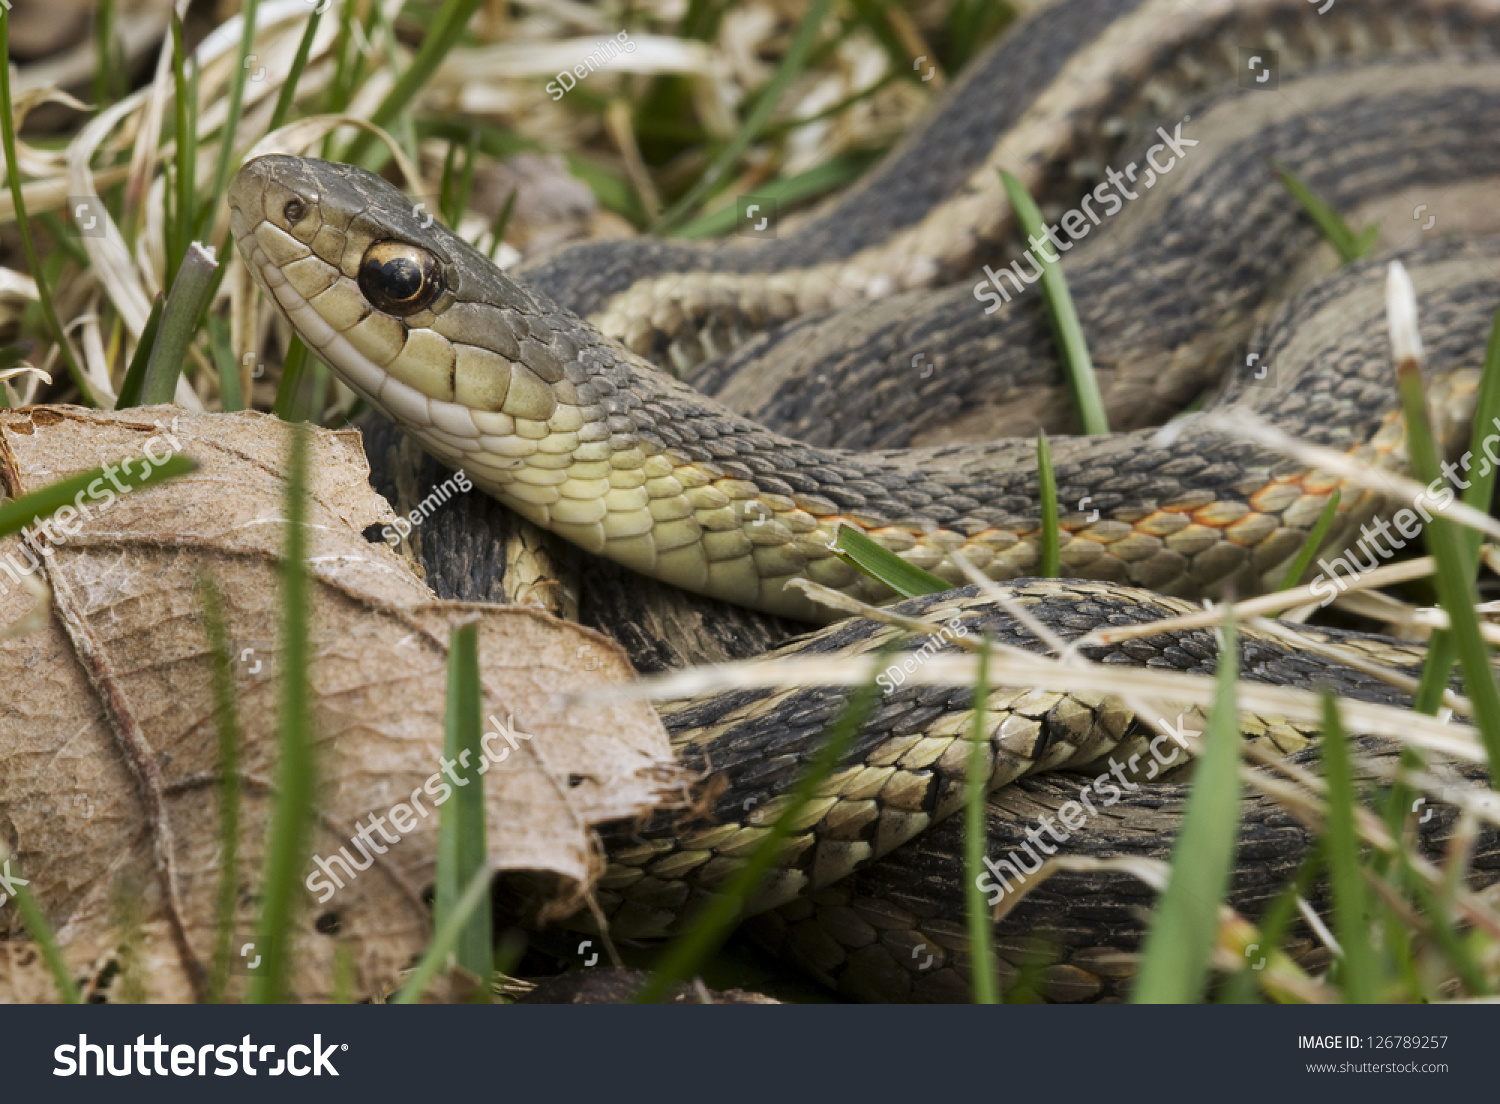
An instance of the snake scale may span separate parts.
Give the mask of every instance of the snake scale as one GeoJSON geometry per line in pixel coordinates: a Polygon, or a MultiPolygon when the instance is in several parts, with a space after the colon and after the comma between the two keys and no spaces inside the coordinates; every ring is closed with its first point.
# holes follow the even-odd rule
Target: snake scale
{"type": "MultiPolygon", "coordinates": [[[[1057,0],[1042,4],[969,67],[925,122],[854,190],[769,241],[699,244],[649,239],[578,245],[507,276],[383,180],[354,167],[271,153],[248,162],[230,186],[232,229],[250,272],[294,329],[343,381],[446,466],[461,467],[497,501],[591,554],[581,570],[607,579],[591,617],[628,645],[642,670],[695,657],[691,644],[650,639],[657,608],[690,608],[709,641],[751,652],[789,635],[784,621],[828,619],[790,580],[806,578],[871,601],[891,597],[828,551],[838,525],[849,524],[957,587],[955,549],[1066,640],[1103,625],[1153,621],[1191,608],[1183,599],[1251,590],[1280,575],[1339,481],[1189,422],[1166,444],[1148,428],[1207,390],[1216,409],[1250,411],[1293,434],[1383,467],[1405,462],[1384,315],[1383,258],[1341,268],[1267,165],[1274,157],[1357,225],[1380,215],[1418,290],[1434,420],[1450,449],[1464,437],[1500,280],[1493,197],[1500,175],[1500,1],[1339,2],[1322,14],[1305,0],[1057,0]],[[1054,439],[1064,580],[1038,580],[1037,425],[1066,430],[1072,420],[1045,311],[996,170],[1013,170],[1040,200],[1072,289],[1116,433],[1054,439]],[[1426,202],[1443,220],[1429,235],[1407,214],[1426,202]]],[[[968,989],[957,826],[972,715],[968,687],[908,686],[888,691],[835,777],[803,815],[781,864],[755,903],[761,935],[845,994],[872,1000],[962,1000],[968,989]]],[[[765,831],[745,810],[771,808],[811,760],[845,690],[743,690],[661,707],[681,757],[717,779],[697,820],[680,814],[613,838],[597,898],[616,935],[664,935],[721,883],[765,831]]],[[[1142,725],[1113,700],[1060,690],[997,688],[986,705],[992,853],[1068,789],[1055,772],[1135,747],[1142,725]]],[[[1141,928],[1141,888],[1106,874],[1052,880],[996,927],[1004,982],[1048,934],[1039,987],[1052,1000],[1110,999],[1125,990],[1141,928]]],[[[1379,636],[1300,628],[1308,644],[1247,630],[1241,641],[1243,678],[1401,704],[1392,686],[1309,647],[1330,640],[1409,673],[1421,651],[1379,636]]],[[[1184,787],[1167,781],[1130,794],[1072,839],[1077,854],[1166,854],[1184,787]]],[[[1288,815],[1247,798],[1234,900],[1252,911],[1294,868],[1307,841],[1288,815]]],[[[1084,652],[1100,662],[1212,672],[1217,652],[1213,634],[1184,630],[1084,652]]],[[[1042,651],[1045,647],[972,586],[897,607],[1042,651]]],[[[870,654],[901,635],[892,626],[853,618],[789,640],[781,655],[870,654]]],[[[1246,736],[1299,755],[1316,734],[1273,717],[1244,717],[1246,736]]],[[[1329,545],[1347,542],[1385,504],[1347,485],[1329,545]]],[[[467,576],[479,575],[504,513],[487,508],[491,521],[470,525],[467,576]]],[[[1421,829],[1430,845],[1451,828],[1451,814],[1421,829]]]]}

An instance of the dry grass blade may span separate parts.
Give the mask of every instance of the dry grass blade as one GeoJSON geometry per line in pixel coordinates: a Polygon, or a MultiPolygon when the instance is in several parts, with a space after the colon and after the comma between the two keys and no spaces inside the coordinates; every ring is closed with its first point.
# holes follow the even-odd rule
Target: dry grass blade
{"type": "MultiPolygon", "coordinates": [[[[1202,614],[1187,614],[1139,625],[1114,627],[1094,631],[1074,641],[1074,648],[1096,644],[1114,644],[1163,632],[1222,625],[1231,605],[1236,616],[1242,618],[1273,612],[1299,605],[1319,596],[1309,587],[1300,587],[1220,606],[1208,605],[1202,614]]],[[[1350,590],[1371,589],[1426,577],[1432,574],[1436,563],[1429,557],[1421,557],[1406,562],[1384,566],[1363,574],[1355,581],[1348,583],[1350,590]]]]}
{"type": "MultiPolygon", "coordinates": [[[[738,689],[860,685],[868,671],[865,657],[800,656],[705,666],[644,679],[626,686],[602,688],[562,697],[564,707],[627,700],[673,701],[738,689]]],[[[988,674],[992,685],[1073,691],[1125,697],[1136,694],[1206,708],[1212,705],[1217,694],[1213,679],[1204,676],[1098,665],[1076,666],[1034,655],[997,649],[988,674]]],[[[1468,761],[1484,762],[1484,751],[1471,733],[1393,706],[1351,701],[1345,703],[1346,720],[1355,732],[1392,738],[1468,761]]],[[[1320,699],[1310,691],[1257,683],[1242,683],[1241,706],[1247,712],[1315,724],[1320,718],[1320,699]]],[[[914,685],[969,686],[974,676],[972,660],[959,656],[935,655],[907,678],[914,685]]]]}

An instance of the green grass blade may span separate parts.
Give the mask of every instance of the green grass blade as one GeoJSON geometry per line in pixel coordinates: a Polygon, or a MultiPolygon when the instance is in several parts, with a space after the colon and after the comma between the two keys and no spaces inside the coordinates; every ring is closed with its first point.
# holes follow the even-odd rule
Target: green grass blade
{"type": "MultiPolygon", "coordinates": [[[[757,137],[764,139],[795,131],[811,124],[841,115],[851,107],[874,96],[888,85],[904,77],[902,72],[896,71],[887,74],[879,80],[817,112],[767,124],[757,137]]],[[[875,151],[864,151],[863,156],[873,160],[879,158],[875,151]]],[[[693,135],[696,140],[704,140],[701,135],[693,135]]],[[[904,76],[910,77],[915,75],[909,71],[904,76]]]]}
{"type": "Polygon", "coordinates": [[[230,77],[228,114],[220,133],[220,141],[213,179],[213,188],[199,213],[198,236],[207,240],[214,216],[222,203],[229,177],[229,169],[234,156],[234,146],[241,122],[244,88],[247,75],[247,61],[254,40],[259,0],[244,0],[241,11],[243,19],[241,39],[235,66],[230,77]]]}
{"type": "MultiPolygon", "coordinates": [[[[1046,248],[1040,246],[1033,255],[1035,265],[1041,269],[1041,289],[1068,377],[1084,434],[1093,435],[1107,434],[1109,429],[1106,411],[1078,315],[1059,264],[1048,258],[1046,248]]],[[[1028,191],[1014,175],[1003,171],[1000,175],[1010,203],[1025,236],[1032,241],[1045,238],[1045,229],[1040,212],[1028,191]]]]}
{"type": "MultiPolygon", "coordinates": [[[[481,748],[481,700],[478,649],[478,624],[473,621],[452,631],[449,662],[444,758],[458,765],[452,776],[463,779],[440,813],[434,908],[436,925],[440,930],[456,909],[464,888],[480,870],[489,870],[485,817],[484,778],[478,767],[485,760],[481,748]]],[[[455,948],[457,964],[486,983],[492,968],[493,944],[490,909],[476,910],[461,929],[455,948]]]]}
{"type": "Polygon", "coordinates": [[[37,217],[47,230],[58,249],[80,269],[90,268],[91,262],[88,254],[79,243],[79,239],[70,233],[65,223],[54,211],[40,212],[37,217]]]}
{"type": "Polygon", "coordinates": [[[1472,996],[1482,997],[1491,993],[1492,989],[1481,966],[1472,953],[1463,936],[1449,918],[1447,904],[1436,895],[1425,880],[1412,869],[1404,850],[1400,855],[1404,884],[1417,901],[1429,923],[1433,939],[1472,996]]]}
{"type": "Polygon", "coordinates": [[[6,60],[0,67],[0,143],[3,149],[15,215],[15,220],[29,272],[36,283],[40,308],[83,404],[93,406],[98,405],[84,373],[64,335],[31,233],[23,196],[17,152],[9,69],[9,28],[10,10],[8,4],[0,12],[0,57],[6,60]]]}
{"type": "MultiPolygon", "coordinates": [[[[893,74],[920,81],[922,75],[913,69],[912,59],[905,43],[886,15],[885,4],[879,0],[852,0],[851,5],[874,38],[880,43],[892,65],[893,74]]],[[[929,63],[936,63],[937,58],[929,58],[929,63]]]]}
{"type": "MultiPolygon", "coordinates": [[[[1457,653],[1455,642],[1450,631],[1434,630],[1428,641],[1427,654],[1412,705],[1413,712],[1434,716],[1441,706],[1457,653]]],[[[1411,746],[1403,746],[1400,752],[1398,770],[1390,786],[1380,799],[1383,821],[1393,840],[1401,842],[1408,812],[1412,810],[1419,793],[1406,782],[1407,776],[1425,766],[1424,754],[1411,746]]],[[[1384,877],[1390,868],[1391,856],[1379,853],[1372,857],[1371,867],[1379,875],[1384,877]]]]}
{"type": "Polygon", "coordinates": [[[164,305],[158,330],[147,365],[141,391],[142,406],[174,402],[177,384],[189,347],[199,328],[199,320],[215,285],[215,270],[220,266],[196,241],[187,250],[164,305]]]}
{"type": "MultiPolygon", "coordinates": [[[[616,171],[599,159],[568,152],[565,156],[569,173],[580,180],[592,190],[601,206],[641,226],[644,215],[632,185],[623,173],[616,171]]],[[[416,133],[422,138],[437,138],[447,141],[466,141],[471,129],[479,133],[479,150],[487,156],[502,160],[524,151],[543,150],[542,143],[497,127],[476,123],[470,124],[448,119],[422,119],[415,122],[416,133]]],[[[371,161],[380,160],[381,150],[371,154],[371,161]]]]}
{"type": "Polygon", "coordinates": [[[292,105],[300,78],[305,68],[322,14],[321,4],[314,4],[287,78],[280,91],[267,132],[272,133],[283,125],[292,105]]]}
{"type": "MultiPolygon", "coordinates": [[[[333,78],[326,90],[325,114],[337,114],[345,112],[353,95],[350,62],[351,53],[360,54],[355,28],[356,4],[346,3],[340,7],[338,31],[335,37],[334,55],[335,69],[333,78]]],[[[332,135],[324,137],[322,157],[331,157],[332,135]]]]}
{"type": "MultiPolygon", "coordinates": [[[[437,217],[450,227],[456,226],[456,221],[451,214],[454,165],[458,146],[456,141],[450,141],[445,152],[443,168],[439,181],[439,189],[437,217]]],[[[471,129],[470,133],[471,139],[474,133],[471,129]]]]}
{"type": "Polygon", "coordinates": [[[979,885],[987,843],[986,809],[989,775],[986,770],[988,743],[985,726],[989,698],[988,673],[992,643],[987,635],[981,642],[973,699],[974,716],[970,740],[970,754],[965,783],[965,894],[974,1004],[999,1004],[1000,996],[995,966],[990,906],[979,885]]]}
{"type": "Polygon", "coordinates": [[[518,188],[512,188],[504,204],[498,214],[491,228],[491,239],[487,255],[493,261],[502,243],[511,218],[518,193],[518,188]]]}
{"type": "Polygon", "coordinates": [[[1347,742],[1334,695],[1325,691],[1322,696],[1322,754],[1327,785],[1326,852],[1333,892],[1335,930],[1343,950],[1342,989],[1349,1003],[1374,1003],[1379,989],[1376,964],[1369,940],[1369,917],[1354,816],[1357,804],[1347,742]]]}
{"type": "Polygon", "coordinates": [[[1237,626],[1230,606],[1223,625],[1216,676],[1216,696],[1203,739],[1204,746],[1172,855],[1171,874],[1145,942],[1140,972],[1132,994],[1132,1003],[1192,1003],[1202,1000],[1218,929],[1218,911],[1228,889],[1237,840],[1241,789],[1239,778],[1242,739],[1238,723],[1236,685],[1239,666],[1237,626]]]}
{"type": "Polygon", "coordinates": [[[155,344],[164,305],[163,296],[158,292],[154,299],[150,313],[123,381],[116,404],[116,409],[124,409],[142,405],[141,398],[148,364],[155,344]]]}
{"type": "Polygon", "coordinates": [[[246,405],[242,391],[241,364],[235,360],[230,343],[230,333],[228,321],[221,316],[210,313],[204,322],[208,331],[211,357],[217,371],[220,385],[220,408],[226,413],[244,410],[246,405]]]}
{"type": "MultiPolygon", "coordinates": [[[[404,110],[424,87],[443,59],[456,44],[483,0],[445,0],[429,32],[424,38],[408,69],[400,75],[370,117],[374,125],[384,128],[404,110]]],[[[374,135],[362,130],[354,139],[341,159],[350,163],[359,163],[374,142],[374,135]]]]}
{"type": "Polygon", "coordinates": [[[240,778],[240,732],[238,724],[230,644],[225,626],[222,598],[212,578],[205,574],[198,578],[198,598],[209,646],[219,757],[220,849],[219,882],[215,913],[215,936],[207,1003],[223,1003],[228,986],[239,891],[238,845],[241,801],[240,778]]]}
{"type": "Polygon", "coordinates": [[[14,889],[12,899],[26,929],[40,951],[64,1002],[71,1004],[83,1004],[80,992],[70,973],[55,936],[39,905],[16,867],[10,866],[7,872],[14,889]]]}
{"type": "MultiPolygon", "coordinates": [[[[1480,456],[1491,427],[1500,427],[1500,311],[1496,312],[1488,340],[1471,433],[1468,457],[1480,456]]],[[[1421,683],[1413,709],[1434,716],[1441,703],[1458,651],[1449,631],[1438,630],[1430,638],[1421,683]]],[[[1492,465],[1485,463],[1462,490],[1462,502],[1476,509],[1488,513],[1500,472],[1492,465]]],[[[1465,527],[1462,532],[1462,542],[1468,554],[1468,565],[1476,571],[1483,533],[1465,527]]],[[[1400,798],[1394,811],[1398,817],[1404,817],[1404,810],[1415,794],[1404,790],[1398,795],[1393,791],[1393,798],[1400,798]]],[[[1420,764],[1420,757],[1405,754],[1412,749],[1403,749],[1403,761],[1412,769],[1420,764]]],[[[1399,832],[1399,818],[1391,830],[1399,832]]],[[[1464,467],[1464,476],[1469,476],[1469,469],[1464,467]]],[[[1464,477],[1457,477],[1461,485],[1464,477]]]]}
{"type": "Polygon", "coordinates": [[[352,950],[348,944],[342,943],[335,947],[333,967],[333,982],[330,1003],[335,1005],[356,1003],[357,969],[352,950]]]}
{"type": "Polygon", "coordinates": [[[303,388],[308,358],[308,350],[300,338],[292,335],[283,364],[282,373],[272,411],[278,417],[287,421],[305,421],[300,415],[301,407],[299,396],[303,388]]]}
{"type": "Polygon", "coordinates": [[[458,148],[457,143],[450,143],[446,160],[441,188],[441,206],[442,216],[448,226],[456,231],[467,208],[472,192],[476,160],[476,152],[479,138],[477,128],[471,127],[463,148],[465,157],[463,164],[455,176],[453,172],[458,148]]]}
{"type": "Polygon", "coordinates": [[[1337,211],[1324,201],[1287,167],[1273,160],[1272,166],[1286,188],[1301,205],[1323,235],[1338,253],[1343,263],[1347,264],[1367,255],[1379,234],[1379,225],[1371,225],[1358,235],[1352,230],[1337,211]]]}
{"type": "MultiPolygon", "coordinates": [[[[402,69],[402,57],[398,39],[386,6],[378,3],[370,5],[369,30],[371,39],[378,35],[384,46],[385,67],[392,81],[399,81],[402,69]]],[[[408,158],[415,164],[420,162],[414,125],[410,111],[402,110],[394,118],[391,129],[392,135],[408,158]]],[[[364,77],[363,65],[356,78],[363,83],[364,77]]],[[[361,61],[368,59],[368,54],[362,54],[361,61]]],[[[449,224],[456,227],[456,223],[449,224]]]]}
{"type": "MultiPolygon", "coordinates": [[[[1474,579],[1476,569],[1458,527],[1437,512],[1424,530],[1425,540],[1437,563],[1436,580],[1439,600],[1448,617],[1467,691],[1473,705],[1475,721],[1488,758],[1492,779],[1500,769],[1500,693],[1489,660],[1489,648],[1482,636],[1475,608],[1474,579]]],[[[1421,372],[1415,360],[1407,360],[1398,365],[1397,374],[1405,418],[1409,456],[1417,480],[1427,486],[1445,486],[1430,425],[1421,372]]]]}
{"type": "Polygon", "coordinates": [[[170,287],[175,275],[175,265],[182,251],[176,215],[177,174],[175,166],[167,162],[162,168],[162,228],[164,252],[168,263],[166,286],[170,287]]]}
{"type": "MultiPolygon", "coordinates": [[[[375,5],[351,4],[345,9],[353,13],[353,20],[350,25],[358,29],[358,34],[354,40],[355,48],[351,65],[346,71],[347,84],[341,90],[340,111],[347,111],[354,98],[363,87],[367,78],[377,62],[375,51],[369,46],[377,41],[380,17],[375,5]]],[[[392,118],[393,124],[400,118],[399,110],[392,118]]]]}
{"type": "Polygon", "coordinates": [[[175,183],[174,231],[166,257],[166,287],[173,288],[189,243],[193,240],[197,209],[195,172],[197,156],[198,72],[195,59],[193,67],[193,79],[189,82],[181,21],[174,9],[171,15],[172,61],[174,88],[176,134],[175,183]]]}
{"type": "Polygon", "coordinates": [[[84,498],[95,498],[104,493],[115,494],[111,489],[91,492],[87,489],[94,483],[109,484],[130,491],[139,490],[197,470],[197,463],[185,455],[174,454],[159,465],[136,458],[129,458],[62,480],[0,505],[0,537],[9,535],[50,517],[64,506],[75,506],[84,498]],[[117,479],[121,471],[127,476],[127,482],[114,483],[111,474],[117,479]],[[137,464],[144,470],[139,479],[132,473],[137,464]]]}
{"type": "Polygon", "coordinates": [[[791,793],[789,804],[751,853],[746,862],[708,902],[686,932],[667,949],[650,980],[636,996],[637,1003],[655,1003],[663,999],[676,983],[694,974],[702,961],[715,951],[738,920],[762,880],[779,857],[793,823],[847,753],[848,748],[873,711],[880,697],[874,678],[887,661],[891,649],[882,649],[872,665],[869,680],[856,689],[825,737],[816,758],[791,793]]]}
{"type": "MultiPolygon", "coordinates": [[[[795,176],[771,181],[756,187],[755,195],[776,201],[781,214],[796,205],[835,191],[853,181],[878,159],[879,153],[849,154],[832,159],[795,176]]],[[[682,224],[675,232],[677,236],[685,238],[706,238],[722,236],[733,231],[739,225],[740,213],[738,205],[731,204],[682,224]]]]}
{"type": "MultiPolygon", "coordinates": [[[[1468,457],[1480,456],[1491,426],[1500,427],[1500,311],[1496,312],[1490,332],[1471,431],[1468,457]]],[[[1414,711],[1436,716],[1457,657],[1457,646],[1451,631],[1437,630],[1431,636],[1418,690],[1413,705],[1414,711]]],[[[1462,502],[1488,513],[1498,474],[1493,465],[1485,464],[1471,478],[1468,466],[1455,479],[1461,485],[1467,481],[1462,490],[1462,502]]],[[[1393,839],[1402,839],[1402,826],[1418,793],[1403,783],[1399,775],[1384,799],[1384,821],[1393,839]]],[[[1461,543],[1467,554],[1467,567],[1477,570],[1479,552],[1484,536],[1478,531],[1465,528],[1461,534],[1461,543]]],[[[1407,772],[1420,769],[1425,760],[1415,749],[1406,746],[1401,753],[1401,766],[1407,772]]],[[[1389,864],[1385,856],[1379,856],[1373,865],[1383,875],[1389,864]]],[[[1472,585],[1475,576],[1470,574],[1467,581],[1472,585]]],[[[1456,967],[1460,964],[1450,955],[1456,967]]]]}
{"type": "Polygon", "coordinates": [[[1279,592],[1295,587],[1319,550],[1336,515],[1341,501],[1341,491],[1336,487],[1296,556],[1282,577],[1276,589],[1279,592]]]}
{"type": "Polygon", "coordinates": [[[837,554],[847,563],[887,586],[903,598],[907,598],[940,593],[952,589],[952,585],[907,562],[894,553],[880,545],[852,526],[840,526],[835,542],[837,554]]]}
{"type": "Polygon", "coordinates": [[[482,902],[488,903],[491,878],[488,868],[476,871],[445,921],[437,927],[435,935],[406,984],[389,1003],[399,1005],[413,1004],[419,1000],[433,977],[452,952],[469,918],[482,902]]]}
{"type": "Polygon", "coordinates": [[[1245,965],[1226,981],[1220,995],[1220,1003],[1232,1004],[1257,1003],[1257,977],[1281,946],[1289,927],[1298,914],[1298,898],[1307,893],[1323,864],[1322,841],[1318,841],[1308,850],[1291,882],[1284,886],[1260,918],[1257,944],[1246,955],[1245,965]]]}
{"type": "Polygon", "coordinates": [[[311,659],[311,589],[306,565],[309,430],[298,423],[290,427],[286,515],[286,542],[281,571],[281,698],[278,722],[278,757],[275,792],[260,886],[261,909],[255,945],[264,958],[264,973],[252,978],[249,1003],[275,1003],[284,999],[290,966],[289,943],[294,929],[296,904],[302,892],[301,873],[314,819],[313,723],[309,674],[311,659]]]}
{"type": "MultiPolygon", "coordinates": [[[[1500,310],[1496,312],[1488,340],[1470,440],[1470,456],[1482,456],[1484,443],[1492,428],[1500,428],[1500,310]]],[[[1484,513],[1489,511],[1500,470],[1490,464],[1481,464],[1481,469],[1463,490],[1462,501],[1484,513]]],[[[1482,532],[1465,528],[1463,533],[1471,562],[1477,567],[1479,550],[1483,540],[1482,532]]]]}
{"type": "Polygon", "coordinates": [[[653,228],[656,234],[666,234],[683,222],[709,192],[727,178],[731,169],[768,121],[789,86],[807,63],[818,33],[832,6],[832,0],[813,0],[771,80],[759,94],[754,106],[731,138],[692,187],[662,215],[653,228]]]}
{"type": "MultiPolygon", "coordinates": [[[[301,76],[305,67],[321,16],[319,5],[315,4],[287,77],[281,88],[267,131],[272,132],[282,126],[289,111],[301,76]]],[[[224,187],[224,182],[220,182],[214,195],[210,197],[202,214],[205,224],[204,234],[212,223],[213,214],[217,209],[224,187]]],[[[215,273],[205,306],[211,304],[217,293],[228,266],[222,264],[215,273]]],[[[227,231],[218,246],[218,256],[224,256],[231,245],[227,231]]],[[[197,73],[195,68],[193,97],[196,102],[197,73]]],[[[354,4],[346,4],[343,9],[346,13],[353,9],[354,4]]]]}
{"type": "Polygon", "coordinates": [[[1056,484],[1049,446],[1045,432],[1038,434],[1036,443],[1041,514],[1041,528],[1039,536],[1040,558],[1038,574],[1042,577],[1055,578],[1060,577],[1060,535],[1056,484]]]}
{"type": "Polygon", "coordinates": [[[117,0],[101,0],[94,22],[94,47],[97,67],[94,86],[95,111],[102,112],[125,94],[128,77],[121,40],[117,36],[117,0]]]}
{"type": "Polygon", "coordinates": [[[951,9],[949,14],[947,71],[951,74],[957,73],[986,43],[1018,17],[1012,5],[1004,0],[958,0],[951,9]]]}

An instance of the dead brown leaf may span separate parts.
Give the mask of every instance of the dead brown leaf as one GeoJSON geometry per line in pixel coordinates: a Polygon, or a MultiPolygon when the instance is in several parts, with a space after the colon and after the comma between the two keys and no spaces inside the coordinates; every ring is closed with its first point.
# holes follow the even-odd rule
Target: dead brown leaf
{"type": "MultiPolygon", "coordinates": [[[[53,537],[36,573],[52,591],[52,616],[37,630],[0,642],[0,848],[40,902],[85,993],[104,991],[127,963],[150,1001],[194,1000],[212,953],[219,856],[218,757],[207,639],[194,586],[201,572],[215,579],[224,597],[242,739],[242,808],[236,953],[253,937],[262,844],[274,786],[279,672],[277,560],[284,538],[286,423],[260,414],[189,415],[174,406],[105,413],[66,406],[0,411],[0,481],[11,496],[152,448],[159,457],[174,439],[201,467],[187,478],[102,501],[53,537]]],[[[565,889],[550,911],[572,911],[600,865],[591,829],[602,822],[642,815],[680,781],[662,725],[650,708],[635,703],[564,713],[556,696],[633,673],[612,641],[531,608],[438,602],[376,532],[395,517],[373,491],[357,432],[316,431],[311,439],[312,484],[308,509],[314,706],[320,821],[313,836],[309,886],[292,947],[292,994],[308,1001],[328,998],[336,946],[349,949],[362,995],[389,986],[431,935],[423,894],[433,881],[442,772],[447,646],[452,626],[477,619],[490,767],[485,775],[490,856],[496,871],[538,870],[565,889]],[[369,847],[352,842],[362,825],[369,847]]],[[[55,992],[12,907],[0,909],[0,1001],[55,1000],[55,992]]],[[[24,618],[37,598],[6,571],[30,562],[20,537],[0,539],[0,632],[24,618]]]]}

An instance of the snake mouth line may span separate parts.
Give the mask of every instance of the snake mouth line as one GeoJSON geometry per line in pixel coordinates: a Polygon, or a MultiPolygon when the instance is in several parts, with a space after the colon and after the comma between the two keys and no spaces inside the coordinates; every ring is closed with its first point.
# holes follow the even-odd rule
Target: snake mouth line
{"type": "MultiPolygon", "coordinates": [[[[426,398],[365,356],[319,314],[316,307],[300,294],[261,247],[255,233],[258,226],[270,220],[258,215],[252,223],[240,206],[231,197],[232,229],[238,248],[257,284],[274,300],[303,340],[336,370],[340,379],[355,393],[392,421],[406,426],[429,449],[453,466],[462,466],[467,459],[462,451],[438,433],[422,432],[420,426],[432,424],[430,409],[426,404],[440,405],[426,398]]],[[[497,457],[491,466],[503,467],[507,461],[497,457]]],[[[510,466],[519,466],[521,460],[510,460],[510,466]]]]}
{"type": "Polygon", "coordinates": [[[261,217],[249,225],[241,209],[231,201],[232,221],[240,224],[232,227],[239,250],[257,284],[275,300],[299,334],[323,356],[330,358],[345,376],[345,382],[363,398],[385,411],[377,396],[387,374],[363,357],[318,314],[316,310],[292,285],[260,247],[255,235],[256,227],[267,220],[261,217]],[[320,330],[326,331],[326,338],[320,343],[313,335],[320,330]]]}

